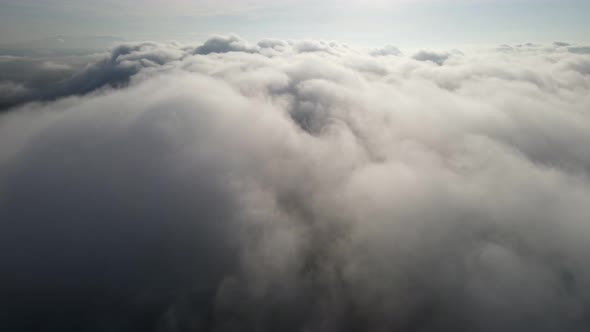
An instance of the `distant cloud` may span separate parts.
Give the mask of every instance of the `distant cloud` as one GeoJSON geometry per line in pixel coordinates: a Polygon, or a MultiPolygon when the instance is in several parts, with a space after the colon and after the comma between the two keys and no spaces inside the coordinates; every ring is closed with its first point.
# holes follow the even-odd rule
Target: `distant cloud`
{"type": "Polygon", "coordinates": [[[423,61],[429,61],[439,65],[441,65],[452,55],[449,53],[440,53],[432,51],[424,50],[422,50],[412,56],[414,60],[423,61]]]}
{"type": "Polygon", "coordinates": [[[236,36],[231,35],[229,36],[215,36],[207,40],[204,44],[200,46],[195,49],[195,54],[199,54],[206,55],[212,53],[242,52],[251,53],[256,52],[256,48],[247,44],[247,42],[236,36]]]}
{"type": "Polygon", "coordinates": [[[388,56],[392,55],[394,56],[398,56],[402,55],[402,53],[399,48],[396,47],[391,45],[387,45],[387,46],[370,51],[370,54],[374,56],[388,56]]]}
{"type": "Polygon", "coordinates": [[[590,47],[586,46],[571,46],[573,47],[569,47],[568,50],[573,53],[582,54],[590,54],[590,47]]]}
{"type": "Polygon", "coordinates": [[[262,48],[281,48],[285,47],[289,44],[281,40],[275,39],[265,39],[258,42],[257,45],[262,48]]]}

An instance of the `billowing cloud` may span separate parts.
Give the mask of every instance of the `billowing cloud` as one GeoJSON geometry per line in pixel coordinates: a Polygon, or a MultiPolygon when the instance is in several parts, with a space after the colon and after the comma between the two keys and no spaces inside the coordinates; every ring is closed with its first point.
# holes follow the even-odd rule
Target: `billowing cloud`
{"type": "Polygon", "coordinates": [[[571,46],[573,47],[569,47],[568,50],[573,53],[584,54],[590,54],[590,47],[586,46],[571,46]]]}
{"type": "Polygon", "coordinates": [[[0,77],[0,84],[7,86],[21,86],[27,89],[26,91],[17,90],[0,95],[0,110],[9,107],[29,101],[42,100],[51,100],[61,97],[88,93],[105,86],[115,87],[126,84],[130,77],[136,74],[143,69],[158,67],[172,61],[177,60],[186,55],[186,51],[180,46],[175,44],[167,45],[158,43],[147,42],[143,43],[124,44],[116,47],[109,54],[92,54],[74,57],[66,56],[56,58],[13,56],[0,57],[0,69],[4,69],[0,77]]]}
{"type": "Polygon", "coordinates": [[[441,65],[452,55],[449,53],[441,53],[432,51],[422,50],[413,55],[413,59],[420,61],[429,61],[435,63],[439,65],[441,65]]]}
{"type": "Polygon", "coordinates": [[[195,49],[195,54],[202,54],[204,55],[212,53],[242,52],[251,53],[257,52],[255,47],[249,46],[247,42],[240,38],[231,34],[230,36],[216,36],[209,39],[202,45],[195,49]]]}
{"type": "MultiPolygon", "coordinates": [[[[72,76],[76,71],[80,70],[81,65],[79,57],[68,57],[68,64],[62,61],[63,59],[49,57],[45,58],[36,58],[20,56],[5,56],[0,56],[0,110],[7,107],[20,103],[40,98],[41,90],[49,89],[72,76]]],[[[94,58],[82,60],[83,62],[94,61],[94,58]]]]}
{"type": "Polygon", "coordinates": [[[392,45],[388,45],[384,47],[372,50],[370,54],[374,56],[388,56],[392,55],[394,56],[398,56],[402,55],[402,53],[399,48],[396,47],[392,45]]]}
{"type": "MultiPolygon", "coordinates": [[[[359,50],[335,42],[265,40],[252,45],[236,37],[215,37],[198,47],[153,43],[121,45],[93,63],[75,71],[51,93],[51,101],[23,104],[0,115],[0,261],[3,265],[0,326],[4,330],[123,331],[586,331],[588,327],[590,268],[587,258],[590,208],[590,90],[590,56],[559,46],[522,46],[510,52],[490,50],[438,53],[426,51],[410,56],[359,50]]],[[[0,89],[14,94],[25,93],[26,84],[7,80],[0,89]]],[[[55,61],[38,66],[39,70],[66,70],[55,61]]]]}

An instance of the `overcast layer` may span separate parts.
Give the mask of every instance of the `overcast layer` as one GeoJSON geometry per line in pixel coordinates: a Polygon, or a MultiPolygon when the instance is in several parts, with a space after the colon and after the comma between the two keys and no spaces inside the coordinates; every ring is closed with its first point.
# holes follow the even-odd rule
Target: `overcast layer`
{"type": "Polygon", "coordinates": [[[199,45],[151,43],[123,44],[104,54],[88,56],[2,57],[0,136],[0,261],[2,265],[0,329],[9,331],[581,331],[590,328],[590,242],[590,57],[587,46],[560,42],[549,45],[504,45],[488,49],[408,52],[391,45],[375,49],[356,49],[339,42],[267,40],[248,42],[236,36],[216,36],[199,45]]]}

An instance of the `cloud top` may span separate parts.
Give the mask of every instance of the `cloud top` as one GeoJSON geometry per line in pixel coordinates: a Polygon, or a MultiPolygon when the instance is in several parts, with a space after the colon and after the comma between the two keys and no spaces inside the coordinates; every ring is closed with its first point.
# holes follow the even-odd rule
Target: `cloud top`
{"type": "Polygon", "coordinates": [[[0,279],[3,294],[0,326],[6,330],[36,330],[40,321],[48,331],[387,331],[587,331],[589,306],[588,219],[590,215],[590,115],[590,55],[569,49],[583,45],[526,45],[458,52],[421,51],[406,57],[392,45],[380,50],[360,50],[338,42],[265,40],[251,44],[235,36],[215,36],[199,46],[155,43],[125,43],[81,65],[61,59],[2,58],[0,65],[21,63],[33,73],[3,77],[0,91],[14,103],[0,117],[0,259],[6,272],[0,279]],[[40,76],[60,84],[35,85],[40,76]]]}

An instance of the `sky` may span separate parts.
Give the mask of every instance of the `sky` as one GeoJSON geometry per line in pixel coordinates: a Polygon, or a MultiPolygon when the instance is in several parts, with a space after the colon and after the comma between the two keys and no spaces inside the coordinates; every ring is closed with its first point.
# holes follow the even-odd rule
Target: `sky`
{"type": "Polygon", "coordinates": [[[258,0],[241,1],[231,0],[215,1],[177,0],[173,1],[153,0],[146,1],[130,0],[116,1],[110,0],[84,1],[60,0],[0,0],[0,44],[15,43],[57,36],[111,36],[128,40],[176,40],[184,42],[204,41],[209,35],[234,33],[248,39],[256,40],[267,37],[300,39],[305,38],[318,38],[343,41],[362,46],[379,46],[390,43],[405,47],[442,45],[441,46],[489,43],[568,41],[573,43],[588,41],[590,1],[584,0],[470,0],[423,0],[321,1],[299,0],[278,1],[258,0]]]}

